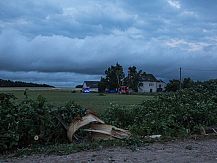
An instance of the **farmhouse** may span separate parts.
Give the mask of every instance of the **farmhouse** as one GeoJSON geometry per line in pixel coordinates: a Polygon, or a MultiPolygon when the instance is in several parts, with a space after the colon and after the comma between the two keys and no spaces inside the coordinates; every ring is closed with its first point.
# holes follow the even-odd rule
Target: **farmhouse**
{"type": "Polygon", "coordinates": [[[155,75],[150,74],[146,74],[148,75],[145,75],[142,79],[139,84],[138,91],[138,92],[142,93],[147,92],[161,92],[165,90],[166,83],[161,80],[157,80],[154,76],[155,75]]]}
{"type": "Polygon", "coordinates": [[[84,81],[83,85],[82,90],[84,93],[94,92],[98,92],[98,87],[99,81],[84,81]]]}

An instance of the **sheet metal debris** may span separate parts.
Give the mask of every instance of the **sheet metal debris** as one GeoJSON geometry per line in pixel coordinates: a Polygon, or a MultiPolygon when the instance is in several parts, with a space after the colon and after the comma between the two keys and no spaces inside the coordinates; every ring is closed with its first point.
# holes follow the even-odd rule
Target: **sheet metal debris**
{"type": "Polygon", "coordinates": [[[92,133],[92,138],[96,140],[97,139],[105,139],[103,140],[116,138],[119,139],[124,139],[129,137],[130,136],[130,132],[126,130],[118,128],[114,126],[105,124],[92,124],[90,128],[91,129],[86,129],[84,130],[92,133]]]}
{"type": "Polygon", "coordinates": [[[72,141],[74,133],[79,129],[91,123],[100,123],[104,124],[104,121],[103,121],[93,114],[91,113],[90,113],[85,116],[81,118],[77,118],[73,119],[68,128],[67,132],[67,136],[70,142],[74,141],[73,140],[72,141]]]}
{"type": "Polygon", "coordinates": [[[91,136],[93,140],[104,139],[102,140],[113,139],[124,139],[130,137],[130,132],[126,130],[122,129],[116,127],[111,125],[105,124],[105,122],[92,113],[89,113],[83,117],[73,119],[69,126],[67,130],[67,136],[70,142],[74,142],[73,141],[74,134],[80,129],[84,127],[83,131],[91,133],[91,136]],[[85,127],[89,126],[86,129],[85,127]]]}

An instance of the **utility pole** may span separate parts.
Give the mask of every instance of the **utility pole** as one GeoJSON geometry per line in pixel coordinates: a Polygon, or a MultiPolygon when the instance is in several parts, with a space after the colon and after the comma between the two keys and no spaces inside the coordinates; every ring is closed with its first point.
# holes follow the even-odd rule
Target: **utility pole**
{"type": "Polygon", "coordinates": [[[179,84],[180,91],[182,87],[182,70],[181,66],[179,70],[180,76],[180,84],[179,82],[180,86],[179,84]]]}

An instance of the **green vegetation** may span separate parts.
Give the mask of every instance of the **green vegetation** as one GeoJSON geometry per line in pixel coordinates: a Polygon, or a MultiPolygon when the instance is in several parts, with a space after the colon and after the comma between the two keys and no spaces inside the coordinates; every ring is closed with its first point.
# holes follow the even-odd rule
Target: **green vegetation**
{"type": "Polygon", "coordinates": [[[0,79],[0,87],[54,87],[46,84],[43,84],[29,83],[28,83],[20,81],[15,81],[15,82],[10,80],[6,80],[0,79]]]}
{"type": "MultiPolygon", "coordinates": [[[[84,116],[87,113],[85,108],[78,105],[73,102],[69,102],[63,106],[56,106],[50,105],[46,103],[46,98],[40,95],[34,100],[30,99],[25,91],[25,97],[23,100],[15,102],[16,97],[12,94],[0,93],[0,124],[2,127],[0,133],[0,146],[1,152],[34,145],[35,146],[40,145],[59,144],[68,142],[66,135],[66,129],[69,124],[73,118],[80,117],[84,116]]],[[[83,147],[85,149],[93,145],[87,145],[83,144],[79,145],[71,147],[74,148],[79,148],[83,147]]],[[[131,140],[128,140],[127,143],[131,143],[131,140]]],[[[118,143],[123,143],[122,141],[118,143]]]]}
{"type": "Polygon", "coordinates": [[[46,144],[65,143],[67,142],[66,133],[66,125],[67,127],[73,118],[77,117],[81,117],[86,114],[86,110],[78,105],[77,105],[72,102],[67,103],[65,106],[60,107],[56,107],[46,104],[46,100],[43,96],[39,95],[36,100],[32,100],[27,97],[27,98],[18,104],[14,103],[15,96],[10,94],[5,94],[1,93],[0,96],[0,123],[1,127],[0,136],[0,145],[1,153],[3,149],[4,150],[10,150],[19,147],[25,147],[32,144],[46,144]]]}
{"type": "MultiPolygon", "coordinates": [[[[167,93],[168,92],[175,92],[179,90],[180,88],[180,81],[175,79],[171,80],[170,81],[167,85],[166,88],[167,93]]],[[[183,89],[187,88],[191,88],[198,84],[200,84],[200,82],[195,82],[190,78],[184,78],[182,83],[181,84],[181,88],[183,89]]]]}
{"type": "MultiPolygon", "coordinates": [[[[60,145],[68,142],[66,135],[66,127],[74,117],[80,117],[86,114],[86,108],[83,107],[72,102],[70,102],[65,105],[49,105],[44,97],[39,95],[33,101],[28,97],[32,92],[26,91],[21,100],[14,101],[15,96],[11,94],[0,94],[0,123],[1,127],[0,136],[0,147],[2,151],[6,151],[29,146],[39,146],[42,152],[45,150],[52,152],[58,151],[59,148],[64,153],[75,150],[83,150],[92,148],[96,148],[102,144],[106,146],[115,145],[140,145],[149,141],[148,135],[156,134],[160,134],[164,137],[176,137],[189,136],[193,134],[200,134],[202,129],[217,125],[217,80],[212,80],[205,82],[198,82],[191,87],[178,91],[174,93],[160,94],[154,98],[146,100],[142,104],[129,105],[129,101],[121,105],[115,104],[105,104],[107,109],[103,111],[104,113],[101,118],[108,123],[131,131],[132,135],[130,139],[121,141],[95,142],[91,143],[90,139],[83,139],[80,144],[69,145],[66,149],[60,145]],[[53,150],[44,148],[44,145],[50,145],[54,148],[53,150]]],[[[133,97],[147,97],[145,96],[125,96],[102,94],[79,94],[87,98],[89,96],[95,99],[94,102],[106,98],[119,97],[125,99],[133,97]]],[[[84,134],[82,131],[76,134],[84,134]]],[[[72,93],[72,95],[78,95],[78,94],[72,93]]]]}
{"type": "Polygon", "coordinates": [[[123,67],[119,64],[117,62],[117,64],[113,66],[113,65],[106,70],[105,69],[105,73],[106,77],[104,79],[102,76],[101,81],[99,84],[99,88],[100,92],[105,92],[105,89],[114,90],[120,87],[125,76],[123,69],[123,67]]]}
{"type": "Polygon", "coordinates": [[[123,67],[119,64],[118,63],[115,65],[110,66],[106,71],[105,69],[105,77],[102,77],[100,82],[99,85],[99,91],[101,92],[105,92],[106,89],[111,90],[116,90],[122,86],[129,86],[127,87],[135,92],[138,92],[138,87],[139,87],[141,83],[140,83],[144,78],[148,78],[150,80],[157,81],[157,79],[151,74],[146,74],[148,73],[141,71],[143,70],[136,70],[138,69],[134,66],[130,66],[128,69],[128,73],[126,76],[124,73],[123,67]]]}
{"type": "Polygon", "coordinates": [[[117,126],[130,129],[133,134],[141,136],[156,134],[161,134],[165,136],[186,136],[197,133],[200,134],[202,129],[209,126],[217,126],[217,80],[212,80],[210,81],[197,83],[194,87],[182,90],[175,93],[163,94],[160,95],[154,99],[145,101],[141,104],[130,107],[121,107],[117,105],[114,105],[109,109],[105,112],[104,118],[107,122],[117,126]]]}
{"type": "MultiPolygon", "coordinates": [[[[66,102],[70,101],[74,101],[75,103],[80,105],[84,107],[100,113],[102,113],[106,108],[110,106],[111,103],[119,104],[121,106],[133,105],[142,103],[145,100],[153,98],[151,97],[153,96],[135,95],[125,95],[111,94],[107,94],[104,96],[99,95],[101,94],[96,93],[92,94],[74,93],[73,93],[69,90],[27,90],[28,97],[34,100],[36,100],[39,94],[46,98],[47,102],[52,105],[56,106],[60,106],[65,104],[66,102]]],[[[24,92],[23,90],[13,90],[13,88],[9,88],[11,89],[0,89],[0,93],[10,93],[14,94],[17,98],[16,102],[17,101],[19,102],[25,99],[24,92]]]]}

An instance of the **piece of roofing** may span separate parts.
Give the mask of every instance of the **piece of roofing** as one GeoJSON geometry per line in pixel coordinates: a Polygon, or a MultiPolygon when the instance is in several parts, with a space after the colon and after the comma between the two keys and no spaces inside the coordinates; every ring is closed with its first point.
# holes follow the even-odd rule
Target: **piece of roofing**
{"type": "Polygon", "coordinates": [[[81,118],[77,118],[73,119],[68,128],[67,132],[67,136],[70,142],[74,141],[73,140],[73,136],[78,129],[83,127],[91,123],[102,123],[103,125],[104,121],[103,121],[96,116],[96,115],[90,113],[81,118]]]}
{"type": "Polygon", "coordinates": [[[84,129],[84,131],[87,131],[92,133],[92,138],[95,140],[102,139],[104,140],[117,138],[118,139],[125,139],[130,137],[130,132],[127,130],[123,130],[125,129],[118,128],[114,126],[105,124],[92,124],[90,128],[88,129],[84,129]]]}

